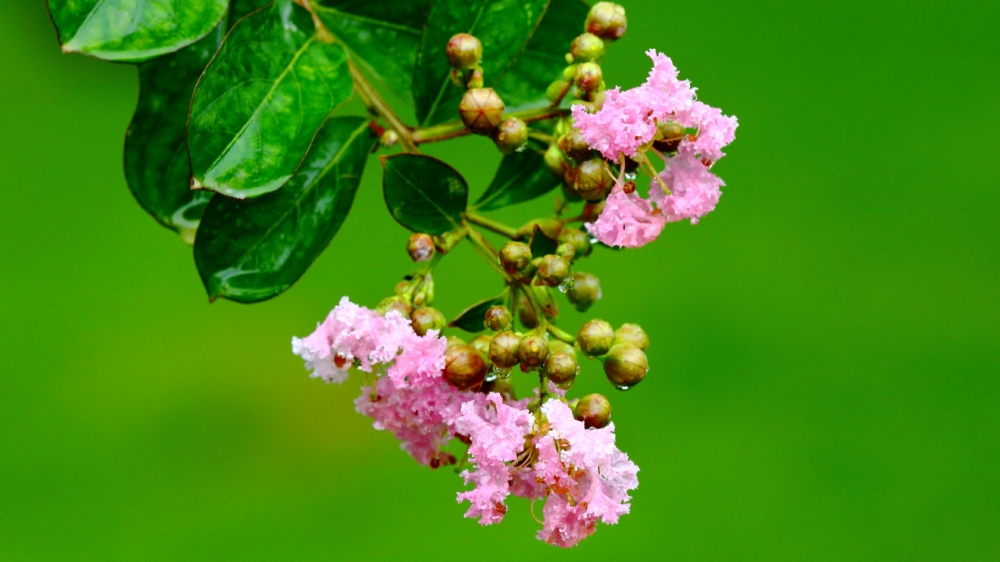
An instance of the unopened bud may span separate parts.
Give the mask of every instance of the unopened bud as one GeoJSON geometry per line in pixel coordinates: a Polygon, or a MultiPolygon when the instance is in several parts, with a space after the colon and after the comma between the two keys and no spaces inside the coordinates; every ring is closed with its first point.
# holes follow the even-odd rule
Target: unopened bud
{"type": "Polygon", "coordinates": [[[624,7],[611,2],[599,2],[590,9],[585,26],[586,31],[602,39],[615,40],[623,36],[627,27],[627,22],[624,7]]]}
{"type": "Polygon", "coordinates": [[[483,70],[481,67],[477,67],[467,72],[468,77],[464,86],[468,89],[478,88],[482,88],[484,84],[484,79],[483,70]]]}
{"type": "Polygon", "coordinates": [[[563,221],[553,218],[543,218],[529,221],[523,225],[518,229],[516,234],[518,238],[525,239],[529,239],[534,233],[536,226],[545,236],[555,239],[562,230],[563,221]]]}
{"type": "Polygon", "coordinates": [[[501,249],[499,255],[500,264],[508,274],[514,274],[523,271],[530,265],[532,258],[530,247],[526,243],[514,241],[509,241],[501,249]]]}
{"type": "Polygon", "coordinates": [[[524,121],[516,117],[510,117],[503,120],[493,132],[493,139],[495,144],[502,154],[508,154],[520,150],[526,145],[528,138],[528,127],[524,121]]]}
{"type": "Polygon", "coordinates": [[[591,154],[591,148],[584,139],[581,132],[574,127],[564,135],[558,139],[559,148],[568,156],[573,159],[579,161],[583,161],[589,158],[591,154]]]}
{"type": "Polygon", "coordinates": [[[579,368],[577,360],[574,354],[563,352],[558,352],[549,355],[544,364],[543,371],[547,378],[557,384],[564,385],[571,382],[576,378],[579,368]]]}
{"type": "Polygon", "coordinates": [[[633,344],[623,343],[614,345],[609,351],[604,361],[604,368],[607,378],[620,390],[626,390],[642,381],[648,369],[648,361],[645,353],[633,344]]]}
{"type": "Polygon", "coordinates": [[[492,337],[486,334],[482,334],[473,339],[469,344],[480,353],[485,359],[489,357],[489,348],[492,338],[492,337]]]}
{"type": "Polygon", "coordinates": [[[549,349],[550,355],[554,353],[564,352],[573,354],[575,358],[576,352],[573,346],[561,340],[552,337],[549,341],[549,349]]]}
{"type": "Polygon", "coordinates": [[[544,153],[543,158],[548,169],[558,178],[563,178],[565,173],[563,154],[558,145],[555,144],[551,144],[544,153]]]}
{"type": "Polygon", "coordinates": [[[457,336],[451,335],[446,337],[446,346],[449,347],[456,345],[462,345],[466,344],[465,340],[457,336]]]}
{"type": "Polygon", "coordinates": [[[624,343],[632,344],[645,352],[649,346],[649,340],[648,336],[642,328],[637,324],[626,323],[615,331],[615,344],[624,343]]]}
{"type": "Polygon", "coordinates": [[[575,248],[572,244],[566,243],[561,243],[557,248],[555,254],[570,263],[574,258],[575,254],[575,248]]]}
{"type": "Polygon", "coordinates": [[[591,202],[600,201],[604,199],[612,185],[612,179],[609,173],[607,163],[601,158],[597,157],[584,161],[572,170],[570,175],[572,185],[584,200],[591,202]]]}
{"type": "Polygon", "coordinates": [[[500,123],[505,106],[498,94],[491,88],[475,88],[467,91],[462,97],[459,107],[461,119],[465,126],[473,133],[487,135],[491,133],[500,123]]]}
{"type": "Polygon", "coordinates": [[[422,307],[413,311],[410,316],[412,329],[420,336],[424,336],[431,330],[436,330],[440,331],[446,324],[446,320],[443,314],[436,309],[428,307],[422,307]]]}
{"type": "Polygon", "coordinates": [[[599,60],[603,55],[605,51],[604,42],[598,37],[590,33],[583,33],[574,39],[570,48],[570,53],[574,62],[594,62],[599,60]]]}
{"type": "Polygon", "coordinates": [[[407,251],[412,260],[416,262],[424,262],[430,260],[433,256],[435,252],[435,247],[434,242],[431,236],[425,233],[415,233],[409,239],[407,245],[407,251]]]}
{"type": "Polygon", "coordinates": [[[386,130],[381,136],[379,140],[380,144],[383,148],[389,148],[395,145],[399,141],[399,136],[397,132],[392,130],[386,130]]]}
{"type": "Polygon", "coordinates": [[[580,272],[574,272],[572,287],[566,293],[568,299],[578,311],[583,312],[589,309],[595,302],[601,298],[602,294],[598,278],[590,273],[580,272]]]}
{"type": "Polygon", "coordinates": [[[657,121],[657,131],[653,145],[657,150],[670,153],[677,151],[681,142],[686,134],[686,130],[678,121],[669,120],[667,121],[657,121]]]}
{"type": "Polygon", "coordinates": [[[606,202],[605,200],[599,200],[601,201],[591,202],[586,204],[583,209],[582,216],[584,222],[593,222],[598,219],[605,206],[606,202]]]}
{"type": "Polygon", "coordinates": [[[452,67],[459,70],[466,70],[471,69],[480,63],[482,55],[482,46],[480,41],[475,37],[466,33],[460,33],[453,36],[447,44],[446,51],[449,62],[452,67]]]}
{"type": "Polygon", "coordinates": [[[499,331],[507,329],[511,326],[513,319],[511,312],[507,307],[500,305],[489,307],[485,314],[484,321],[484,326],[488,329],[494,331],[499,331]]]}
{"type": "Polygon", "coordinates": [[[466,344],[460,344],[447,347],[445,353],[445,365],[443,376],[452,385],[460,390],[468,390],[482,383],[485,378],[486,370],[486,364],[483,358],[475,348],[466,344]]]}
{"type": "Polygon", "coordinates": [[[599,319],[594,319],[587,322],[582,326],[577,335],[577,342],[585,355],[592,356],[597,356],[606,354],[611,348],[614,342],[614,332],[612,326],[606,321],[599,319]]]}
{"type": "Polygon", "coordinates": [[[503,378],[498,377],[492,380],[485,381],[481,387],[480,392],[487,394],[495,392],[501,395],[505,400],[510,401],[516,400],[516,397],[513,380],[509,377],[503,378]]]}
{"type": "Polygon", "coordinates": [[[560,79],[551,83],[546,90],[546,96],[549,101],[553,103],[560,99],[564,96],[570,84],[569,80],[564,80],[560,79]]]}
{"type": "Polygon", "coordinates": [[[548,343],[545,336],[538,334],[530,334],[521,339],[517,352],[517,358],[523,367],[532,368],[538,367],[543,364],[548,357],[548,343]]]}
{"type": "Polygon", "coordinates": [[[565,259],[556,255],[547,255],[542,257],[538,267],[538,278],[546,285],[552,287],[559,286],[570,274],[570,269],[569,262],[565,259]]]}
{"type": "Polygon", "coordinates": [[[404,317],[409,317],[413,310],[413,308],[404,297],[396,295],[396,296],[388,297],[384,299],[376,306],[375,311],[379,314],[385,316],[391,311],[397,311],[404,317]]]}
{"type": "Polygon", "coordinates": [[[602,82],[602,71],[600,66],[593,62],[587,62],[579,65],[576,70],[574,78],[574,84],[581,92],[590,93],[597,91],[600,87],[602,82]]]}
{"type": "Polygon", "coordinates": [[[607,398],[599,394],[593,394],[582,397],[578,400],[573,409],[575,419],[582,421],[587,429],[594,428],[599,429],[605,427],[610,422],[611,416],[611,406],[607,398]]]}
{"type": "Polygon", "coordinates": [[[519,319],[522,325],[529,329],[537,327],[539,323],[536,311],[528,299],[522,293],[518,299],[518,307],[517,307],[519,319]]]}
{"type": "Polygon", "coordinates": [[[570,244],[574,247],[574,259],[587,256],[592,250],[588,235],[580,229],[572,228],[565,228],[559,233],[558,242],[570,244]]]}
{"type": "Polygon", "coordinates": [[[498,367],[503,368],[510,368],[518,363],[517,352],[522,339],[510,330],[497,333],[491,340],[489,348],[489,355],[491,362],[498,367]]]}

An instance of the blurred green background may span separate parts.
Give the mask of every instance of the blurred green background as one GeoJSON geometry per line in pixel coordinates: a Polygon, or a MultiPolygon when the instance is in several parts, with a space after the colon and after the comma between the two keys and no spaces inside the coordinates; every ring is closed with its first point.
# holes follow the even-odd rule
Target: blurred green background
{"type": "MultiPolygon", "coordinates": [[[[650,66],[642,51],[653,46],[669,54],[705,101],[741,118],[737,140],[716,170],[728,184],[719,208],[697,226],[673,224],[655,245],[633,252],[599,252],[582,267],[600,276],[606,297],[592,311],[614,323],[638,321],[653,338],[647,382],[628,393],[613,392],[595,364],[587,364],[577,392],[606,391],[613,401],[620,445],[642,468],[631,514],[567,552],[537,542],[527,502],[515,499],[504,524],[481,529],[455,501],[458,476],[420,467],[353,410],[357,378],[338,388],[310,380],[290,350],[290,336],[307,334],[343,294],[373,306],[409,268],[404,233],[384,211],[374,160],[343,231],[303,280],[277,300],[251,306],[206,301],[188,246],[158,226],[132,201],[121,171],[122,139],[138,94],[135,68],[61,54],[41,0],[0,2],[0,483],[0,560],[218,560],[445,559],[498,555],[517,559],[830,560],[1000,560],[1000,181],[996,172],[1000,111],[1000,6],[997,2],[777,1],[692,3],[628,0],[630,31],[605,60],[609,84],[638,85],[650,66]]],[[[439,267],[437,304],[448,316],[493,291],[494,275],[464,246],[439,267]]],[[[474,194],[484,189],[498,159],[486,139],[462,139],[448,158],[470,179],[474,194]]],[[[549,205],[544,201],[500,215],[517,223],[549,205]]],[[[566,311],[564,325],[575,330],[583,316],[566,311]]]]}

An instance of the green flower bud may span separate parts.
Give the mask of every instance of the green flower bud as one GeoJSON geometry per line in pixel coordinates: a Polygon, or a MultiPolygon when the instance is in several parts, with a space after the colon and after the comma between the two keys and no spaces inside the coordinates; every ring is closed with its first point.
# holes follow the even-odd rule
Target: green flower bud
{"type": "Polygon", "coordinates": [[[538,268],[538,278],[546,285],[552,287],[559,286],[570,274],[570,267],[569,262],[565,259],[556,255],[547,255],[542,258],[538,268]]]}
{"type": "Polygon", "coordinates": [[[574,62],[596,62],[602,57],[605,51],[605,46],[603,40],[596,36],[590,33],[584,33],[575,38],[572,43],[570,49],[570,53],[574,62]]]}
{"type": "Polygon", "coordinates": [[[573,381],[577,376],[579,369],[578,363],[575,355],[570,353],[562,352],[558,352],[549,355],[544,364],[543,373],[553,382],[559,385],[564,385],[573,381]]]}
{"type": "Polygon", "coordinates": [[[597,157],[584,161],[572,170],[570,176],[572,185],[584,200],[591,202],[601,201],[605,198],[612,185],[613,181],[610,175],[607,163],[601,158],[597,157]]]}
{"type": "Polygon", "coordinates": [[[579,193],[569,184],[564,181],[561,186],[561,190],[564,196],[568,202],[579,202],[583,200],[579,193]]]}
{"type": "Polygon", "coordinates": [[[526,243],[514,241],[510,241],[505,244],[500,251],[499,256],[500,263],[506,272],[512,275],[523,271],[530,265],[532,258],[530,247],[526,243]]]}
{"type": "Polygon", "coordinates": [[[391,130],[386,130],[381,134],[379,141],[380,145],[384,148],[389,148],[397,144],[399,137],[398,132],[391,130]]]}
{"type": "Polygon", "coordinates": [[[544,363],[548,357],[549,352],[547,339],[544,335],[536,334],[530,334],[521,339],[516,355],[518,360],[522,365],[522,367],[533,368],[538,367],[544,363]]]}
{"type": "Polygon", "coordinates": [[[623,36],[627,27],[627,22],[624,7],[611,2],[599,2],[590,9],[585,26],[586,31],[600,38],[610,40],[616,40],[623,36]]]}
{"type": "Polygon", "coordinates": [[[531,330],[539,325],[537,314],[530,302],[523,294],[519,294],[517,307],[519,319],[522,325],[531,330]]]}
{"type": "Polygon", "coordinates": [[[435,252],[435,245],[431,236],[424,233],[415,233],[409,239],[407,245],[407,251],[411,259],[416,262],[425,262],[431,259],[435,252]]]}
{"type": "Polygon", "coordinates": [[[582,397],[578,400],[573,409],[575,418],[584,423],[585,428],[603,428],[610,422],[611,414],[611,406],[607,398],[599,394],[593,394],[582,397]]]}
{"type": "Polygon", "coordinates": [[[459,344],[448,347],[445,352],[445,367],[443,375],[448,382],[460,390],[468,390],[480,384],[484,381],[486,373],[486,364],[481,354],[472,346],[465,344],[459,344]]]}
{"type": "Polygon", "coordinates": [[[634,345],[626,343],[613,345],[604,360],[604,368],[606,376],[619,390],[626,390],[642,381],[648,369],[648,363],[646,355],[643,351],[634,345]]]}
{"type": "Polygon", "coordinates": [[[578,129],[574,128],[558,139],[559,148],[568,156],[573,159],[579,161],[583,161],[589,158],[591,154],[591,148],[584,139],[581,132],[578,129]]]}
{"type": "Polygon", "coordinates": [[[606,201],[604,200],[594,202],[590,202],[585,205],[583,209],[582,216],[584,222],[595,222],[605,207],[606,201]]]}
{"type": "Polygon", "coordinates": [[[413,311],[410,316],[412,329],[420,336],[424,336],[431,330],[442,330],[446,324],[446,320],[443,314],[436,309],[428,307],[422,307],[413,311]]]}
{"type": "Polygon", "coordinates": [[[489,357],[493,364],[498,367],[508,369],[514,366],[518,363],[517,352],[522,339],[510,330],[497,333],[491,340],[489,348],[489,357]]]}
{"type": "Polygon", "coordinates": [[[499,394],[506,400],[511,401],[516,400],[514,385],[513,381],[510,377],[502,378],[498,377],[498,378],[484,382],[480,390],[484,394],[495,392],[499,394]]]}
{"type": "Polygon", "coordinates": [[[571,64],[564,69],[562,75],[566,80],[572,81],[575,75],[577,65],[571,64]]]}
{"type": "Polygon", "coordinates": [[[568,262],[570,262],[574,259],[575,255],[575,248],[572,244],[566,243],[561,243],[556,250],[556,255],[562,258],[568,262]]]}
{"type": "Polygon", "coordinates": [[[413,310],[412,306],[403,296],[395,295],[397,296],[388,297],[382,300],[375,309],[378,314],[385,315],[389,312],[394,310],[399,312],[404,317],[409,317],[413,310]]]}
{"type": "Polygon", "coordinates": [[[598,278],[590,273],[580,272],[575,272],[573,278],[573,283],[566,294],[568,299],[578,311],[583,312],[589,309],[595,302],[601,298],[602,294],[598,278]]]}
{"type": "Polygon", "coordinates": [[[546,88],[546,97],[550,102],[554,102],[564,94],[569,84],[569,80],[564,80],[560,79],[553,82],[546,88]]]}
{"type": "Polygon", "coordinates": [[[477,67],[467,72],[467,78],[464,86],[468,89],[482,88],[484,84],[484,79],[482,67],[477,67]]]}
{"type": "Polygon", "coordinates": [[[477,134],[488,135],[499,125],[505,107],[503,101],[492,88],[476,88],[468,90],[463,96],[459,106],[460,117],[465,126],[472,132],[477,134]]]}
{"type": "Polygon", "coordinates": [[[488,329],[494,331],[499,331],[507,329],[511,326],[513,319],[511,312],[507,307],[500,305],[489,307],[485,314],[484,321],[484,326],[488,329]]]}
{"type": "Polygon", "coordinates": [[[593,62],[586,62],[579,65],[576,70],[574,78],[574,85],[581,91],[587,93],[592,93],[598,90],[602,83],[602,71],[600,66],[593,62]]]}
{"type": "Polygon", "coordinates": [[[582,326],[577,335],[577,342],[585,355],[592,356],[597,356],[606,354],[611,348],[614,342],[614,332],[612,326],[606,321],[599,319],[594,319],[587,322],[582,326]]]}
{"type": "Polygon", "coordinates": [[[632,344],[645,352],[649,346],[649,338],[642,328],[637,324],[626,323],[615,331],[615,344],[624,343],[632,344]]]}
{"type": "Polygon", "coordinates": [[[580,229],[572,228],[564,228],[560,233],[558,240],[561,243],[571,244],[574,248],[574,259],[587,256],[591,253],[592,248],[587,234],[580,229]]]}
{"type": "Polygon", "coordinates": [[[686,133],[685,128],[679,123],[670,119],[669,121],[661,121],[657,122],[657,132],[654,141],[653,146],[658,150],[669,153],[676,152],[686,133]]]}
{"type": "Polygon", "coordinates": [[[482,55],[482,46],[480,41],[475,37],[466,33],[460,33],[453,36],[449,41],[446,48],[446,52],[450,65],[454,68],[460,70],[466,70],[474,68],[480,62],[482,55]]]}
{"type": "Polygon", "coordinates": [[[492,338],[492,337],[486,334],[482,334],[473,339],[469,344],[480,353],[484,358],[484,359],[489,357],[489,348],[492,338]]]}
{"type": "Polygon", "coordinates": [[[551,144],[544,153],[543,158],[548,169],[557,177],[561,179],[565,174],[565,167],[563,154],[558,145],[554,144],[551,144]]]}
{"type": "Polygon", "coordinates": [[[466,344],[465,340],[457,336],[451,335],[446,337],[446,344],[448,348],[455,345],[464,345],[466,344]]]}
{"type": "Polygon", "coordinates": [[[543,218],[530,221],[518,229],[516,235],[521,239],[530,239],[534,232],[536,225],[541,231],[541,232],[550,238],[556,238],[562,229],[563,221],[553,218],[543,218]]]}
{"type": "Polygon", "coordinates": [[[526,145],[528,138],[528,127],[524,121],[516,117],[510,117],[503,120],[493,133],[493,139],[495,144],[502,154],[507,154],[520,150],[526,145]]]}

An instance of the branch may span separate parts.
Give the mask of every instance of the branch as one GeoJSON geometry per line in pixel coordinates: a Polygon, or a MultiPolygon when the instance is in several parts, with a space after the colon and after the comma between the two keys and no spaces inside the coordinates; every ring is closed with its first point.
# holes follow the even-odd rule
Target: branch
{"type": "Polygon", "coordinates": [[[350,72],[359,96],[367,107],[378,116],[387,122],[392,129],[399,135],[404,152],[414,153],[419,152],[413,140],[411,131],[395,114],[389,105],[385,102],[352,61],[348,61],[350,72]]]}

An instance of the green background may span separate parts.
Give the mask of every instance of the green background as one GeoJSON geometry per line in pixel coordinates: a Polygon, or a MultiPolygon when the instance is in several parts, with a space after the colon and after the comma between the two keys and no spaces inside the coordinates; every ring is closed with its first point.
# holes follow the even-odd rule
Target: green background
{"type": "MultiPolygon", "coordinates": [[[[996,171],[1000,109],[1000,4],[878,1],[629,2],[630,30],[605,59],[608,82],[636,86],[648,70],[645,48],[664,50],[700,90],[701,99],[741,118],[737,140],[716,170],[728,184],[718,209],[697,226],[672,224],[656,244],[633,252],[599,252],[581,267],[600,276],[606,298],[591,311],[615,323],[638,321],[652,336],[648,381],[626,394],[611,390],[595,364],[586,363],[578,391],[606,391],[613,402],[620,446],[642,468],[630,515],[567,552],[537,542],[527,502],[515,499],[504,523],[481,529],[455,501],[459,477],[419,467],[353,409],[358,377],[338,388],[309,379],[290,349],[291,335],[305,335],[343,295],[372,306],[409,270],[404,234],[382,206],[377,163],[371,162],[352,215],[327,252],[295,287],[274,301],[251,306],[206,301],[188,246],[153,222],[130,198],[121,169],[122,139],[138,94],[134,68],[61,54],[41,0],[0,1],[0,560],[275,560],[504,558],[734,560],[995,560],[1000,558],[1000,183],[996,171]]],[[[493,292],[496,279],[467,246],[439,266],[437,304],[448,315],[493,292]]],[[[470,180],[474,196],[484,189],[498,159],[487,140],[459,140],[448,157],[470,180]]],[[[515,223],[548,206],[543,202],[500,214],[515,223]]],[[[566,327],[577,327],[583,316],[564,311],[566,327]]]]}

